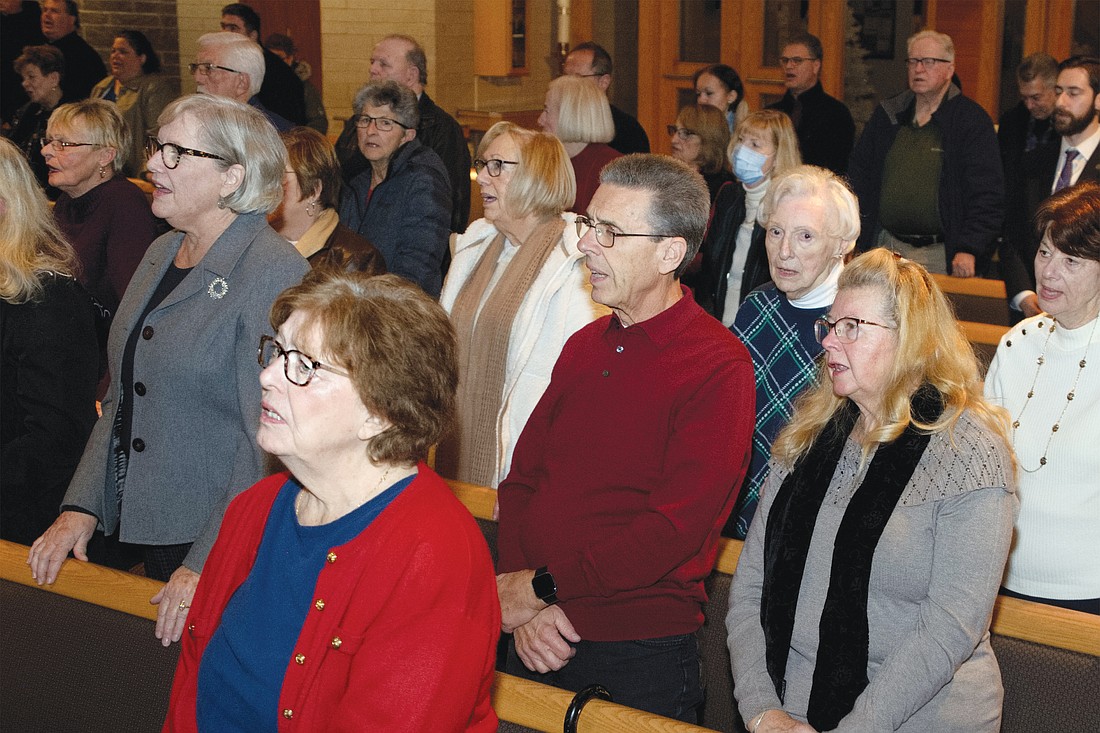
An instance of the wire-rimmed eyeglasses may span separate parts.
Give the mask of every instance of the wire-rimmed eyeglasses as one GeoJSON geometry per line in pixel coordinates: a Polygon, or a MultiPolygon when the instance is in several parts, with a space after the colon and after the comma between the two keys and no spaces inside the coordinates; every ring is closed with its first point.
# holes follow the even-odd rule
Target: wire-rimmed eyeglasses
{"type": "Polygon", "coordinates": [[[815,57],[803,57],[796,56],[792,57],[779,57],[779,66],[784,67],[788,65],[800,66],[804,62],[808,61],[819,60],[815,57]]]}
{"type": "Polygon", "coordinates": [[[393,130],[395,125],[405,129],[410,129],[409,126],[391,118],[383,117],[374,117],[364,114],[355,115],[355,126],[361,129],[366,129],[370,127],[371,123],[375,124],[376,129],[382,132],[388,132],[393,130]]]}
{"type": "Polygon", "coordinates": [[[814,321],[814,334],[818,343],[822,343],[830,331],[834,331],[838,340],[842,343],[853,343],[859,336],[861,325],[875,326],[891,330],[895,327],[853,317],[845,317],[838,319],[834,322],[829,320],[825,317],[820,317],[814,321]]]}
{"type": "Polygon", "coordinates": [[[680,140],[686,140],[690,137],[698,134],[696,131],[688,128],[679,127],[671,124],[666,126],[669,136],[675,136],[680,140]]]}
{"type": "Polygon", "coordinates": [[[223,157],[218,155],[177,145],[173,143],[161,143],[155,136],[149,135],[146,141],[146,153],[148,158],[152,158],[158,152],[162,152],[162,159],[166,168],[174,169],[178,166],[181,156],[185,155],[225,161],[223,157]]]}
{"type": "Polygon", "coordinates": [[[71,142],[53,138],[42,138],[39,142],[42,149],[44,150],[48,147],[52,148],[54,152],[66,151],[71,148],[86,146],[101,146],[100,144],[94,143],[71,142]]]}
{"type": "Polygon", "coordinates": [[[499,177],[505,164],[518,165],[519,161],[514,161],[498,159],[481,159],[479,158],[472,161],[476,171],[480,173],[482,169],[487,169],[489,175],[493,177],[499,177]]]}
{"type": "Polygon", "coordinates": [[[605,248],[613,247],[617,238],[632,237],[648,237],[665,238],[675,236],[670,234],[646,233],[622,233],[612,231],[606,224],[595,222],[583,215],[577,215],[575,224],[578,237],[583,237],[589,228],[594,230],[596,240],[599,245],[605,248]]]}
{"type": "Polygon", "coordinates": [[[284,374],[289,382],[297,386],[304,387],[308,385],[317,371],[322,369],[343,376],[351,376],[345,371],[322,363],[296,349],[285,349],[273,336],[263,335],[260,340],[257,356],[258,364],[265,369],[278,357],[282,357],[284,361],[284,374]]]}
{"type": "Polygon", "coordinates": [[[244,72],[231,68],[219,65],[209,62],[201,62],[197,63],[192,63],[188,64],[188,68],[191,74],[198,74],[204,76],[209,76],[214,69],[240,74],[244,72]]]}

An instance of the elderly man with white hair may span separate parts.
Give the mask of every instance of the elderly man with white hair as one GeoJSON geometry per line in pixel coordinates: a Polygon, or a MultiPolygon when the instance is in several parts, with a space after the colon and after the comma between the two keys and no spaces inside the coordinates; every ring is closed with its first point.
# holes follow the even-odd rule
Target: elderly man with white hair
{"type": "Polygon", "coordinates": [[[262,48],[255,42],[238,34],[227,32],[208,33],[200,37],[196,61],[189,66],[201,93],[230,98],[255,107],[281,132],[291,129],[294,125],[282,116],[266,108],[259,100],[257,95],[263,83],[265,71],[265,65],[262,48]]]}

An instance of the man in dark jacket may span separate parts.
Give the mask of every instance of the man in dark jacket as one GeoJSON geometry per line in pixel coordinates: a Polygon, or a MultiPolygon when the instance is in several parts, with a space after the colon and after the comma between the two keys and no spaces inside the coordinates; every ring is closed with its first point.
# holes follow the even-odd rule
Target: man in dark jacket
{"type": "Polygon", "coordinates": [[[850,111],[844,103],[825,93],[820,82],[823,52],[820,40],[814,35],[806,34],[792,38],[783,48],[780,63],[784,71],[787,91],[781,99],[767,108],[785,112],[791,119],[796,131],[803,163],[824,167],[842,176],[846,173],[855,135],[855,127],[850,111]]]}
{"type": "MultiPolygon", "coordinates": [[[[590,41],[579,44],[571,50],[564,61],[563,70],[565,74],[587,78],[594,83],[606,94],[611,84],[613,68],[611,57],[603,47],[590,41]]],[[[634,153],[650,153],[650,144],[646,132],[636,118],[612,104],[610,105],[616,136],[607,144],[624,155],[634,153]]]]}
{"type": "Polygon", "coordinates": [[[222,8],[221,27],[223,31],[235,33],[245,36],[260,45],[263,52],[265,67],[263,83],[257,96],[264,107],[297,125],[304,125],[307,121],[305,109],[304,90],[301,80],[278,56],[263,48],[260,39],[260,16],[248,5],[241,3],[233,3],[222,8]]]}
{"type": "MultiPolygon", "coordinates": [[[[425,51],[415,39],[402,35],[391,35],[384,38],[374,47],[371,58],[370,81],[391,80],[412,91],[418,98],[419,123],[417,127],[417,140],[437,154],[445,166],[451,188],[451,214],[450,231],[463,233],[469,221],[471,185],[470,172],[472,161],[461,126],[452,116],[432,101],[425,90],[427,79],[427,64],[425,51]]],[[[345,180],[351,181],[369,166],[359,149],[354,121],[349,118],[336,146],[345,180]]]]}
{"type": "Polygon", "coordinates": [[[80,28],[79,9],[75,0],[45,0],[42,7],[41,22],[42,32],[48,42],[62,52],[65,60],[65,76],[62,87],[63,94],[62,103],[86,99],[95,85],[108,74],[100,55],[76,32],[80,28]]]}
{"type": "Polygon", "coordinates": [[[851,157],[848,175],[860,202],[862,230],[858,245],[861,250],[883,245],[925,266],[929,271],[974,277],[980,262],[989,257],[1000,234],[1004,212],[1004,182],[995,130],[988,114],[950,82],[954,71],[954,46],[948,35],[924,30],[908,39],[908,91],[883,101],[874,112],[851,157]]]}
{"type": "Polygon", "coordinates": [[[26,0],[0,0],[0,75],[0,119],[5,125],[9,123],[17,110],[30,100],[23,88],[20,74],[14,70],[13,63],[25,46],[45,44],[40,21],[41,9],[37,2],[26,0]]]}

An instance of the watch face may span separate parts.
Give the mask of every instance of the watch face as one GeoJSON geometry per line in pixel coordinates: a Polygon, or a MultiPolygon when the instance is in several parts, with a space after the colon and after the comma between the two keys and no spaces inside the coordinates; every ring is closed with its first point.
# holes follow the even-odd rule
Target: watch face
{"type": "Polygon", "coordinates": [[[532,587],[537,597],[543,600],[550,596],[556,594],[556,584],[551,573],[544,571],[536,573],[532,581],[532,587]]]}

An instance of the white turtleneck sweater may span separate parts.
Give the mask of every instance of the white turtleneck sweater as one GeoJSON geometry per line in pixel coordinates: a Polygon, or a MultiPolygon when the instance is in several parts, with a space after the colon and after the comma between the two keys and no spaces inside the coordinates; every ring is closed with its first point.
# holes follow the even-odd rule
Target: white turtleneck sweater
{"type": "Polygon", "coordinates": [[[1100,598],[1100,463],[1097,437],[1100,433],[1100,330],[1097,319],[1072,330],[1057,327],[1050,333],[1051,318],[1045,314],[1022,321],[1003,337],[984,383],[986,396],[1009,411],[1012,420],[1020,423],[1012,438],[1018,464],[1018,490],[1021,506],[1013,550],[1007,566],[1004,586],[1018,593],[1050,599],[1071,600],[1100,598]],[[1087,356],[1087,366],[1082,370],[1078,363],[1087,356]],[[1045,360],[1041,367],[1036,363],[1041,354],[1045,360]],[[1075,399],[1066,401],[1071,388],[1075,399]],[[1034,383],[1034,396],[1026,398],[1034,383]],[[1047,465],[1039,467],[1045,453],[1047,465]],[[1053,424],[1059,423],[1057,432],[1052,433],[1053,424]]]}

